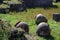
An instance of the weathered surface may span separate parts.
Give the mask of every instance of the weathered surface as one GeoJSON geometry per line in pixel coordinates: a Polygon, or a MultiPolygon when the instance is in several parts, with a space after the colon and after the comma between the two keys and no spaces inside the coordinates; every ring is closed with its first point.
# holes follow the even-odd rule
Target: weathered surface
{"type": "Polygon", "coordinates": [[[5,14],[9,12],[9,8],[0,8],[0,13],[1,13],[5,14]]]}
{"type": "Polygon", "coordinates": [[[19,28],[19,27],[23,29],[23,31],[24,29],[26,33],[29,33],[29,25],[27,23],[23,22],[17,22],[15,25],[15,27],[19,28]]]}
{"type": "Polygon", "coordinates": [[[24,30],[23,30],[20,28],[11,28],[11,33],[9,37],[9,40],[25,40],[26,38],[24,35],[24,30]]]}
{"type": "Polygon", "coordinates": [[[43,6],[47,6],[45,7],[50,6],[52,5],[52,0],[36,0],[36,1],[35,5],[40,6],[38,5],[43,6]],[[37,4],[36,5],[36,3],[37,3],[37,4]]]}
{"type": "Polygon", "coordinates": [[[35,16],[35,22],[37,25],[42,22],[47,22],[48,21],[44,15],[40,14],[39,14],[35,16]]]}
{"type": "Polygon", "coordinates": [[[47,6],[52,6],[52,0],[22,0],[25,4],[27,7],[35,7],[42,6],[49,7],[47,6]]]}
{"type": "Polygon", "coordinates": [[[5,4],[9,5],[10,8],[8,9],[13,12],[15,11],[18,12],[26,10],[26,7],[24,3],[23,5],[23,3],[18,1],[18,2],[6,1],[4,1],[4,5],[5,4]]]}
{"type": "Polygon", "coordinates": [[[36,32],[38,36],[42,36],[45,37],[50,35],[50,29],[48,24],[44,22],[40,23],[37,27],[37,31],[36,32]]]}
{"type": "Polygon", "coordinates": [[[53,20],[57,21],[58,23],[60,20],[60,14],[58,13],[54,13],[53,16],[53,20]]]}
{"type": "Polygon", "coordinates": [[[4,3],[9,5],[10,7],[10,11],[13,11],[11,12],[16,11],[17,12],[26,10],[26,9],[25,5],[20,2],[14,2],[8,1],[4,1],[4,3]]]}
{"type": "Polygon", "coordinates": [[[10,4],[10,11],[17,11],[15,12],[23,11],[27,8],[24,7],[26,6],[22,4],[10,4]]]}

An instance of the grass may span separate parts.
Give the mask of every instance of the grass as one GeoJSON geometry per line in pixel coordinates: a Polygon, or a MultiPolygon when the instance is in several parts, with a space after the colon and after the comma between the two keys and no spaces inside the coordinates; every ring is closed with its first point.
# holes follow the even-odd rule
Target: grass
{"type": "Polygon", "coordinates": [[[13,26],[11,27],[14,27],[14,24],[19,21],[23,21],[28,23],[29,27],[29,31],[30,35],[33,35],[35,37],[36,36],[38,40],[48,40],[42,37],[38,37],[36,34],[36,29],[37,27],[35,23],[34,16],[40,13],[44,15],[44,17],[45,15],[48,20],[48,22],[50,26],[51,30],[51,34],[54,39],[49,38],[51,39],[49,40],[60,40],[60,22],[56,22],[52,20],[52,14],[55,13],[60,13],[60,3],[53,3],[55,4],[59,7],[57,8],[52,8],[48,9],[38,8],[32,9],[34,8],[28,9],[27,8],[27,12],[23,11],[25,12],[21,12],[15,13],[17,12],[12,12],[5,14],[0,14],[0,18],[5,19],[9,22],[11,22],[9,23],[13,26]]]}

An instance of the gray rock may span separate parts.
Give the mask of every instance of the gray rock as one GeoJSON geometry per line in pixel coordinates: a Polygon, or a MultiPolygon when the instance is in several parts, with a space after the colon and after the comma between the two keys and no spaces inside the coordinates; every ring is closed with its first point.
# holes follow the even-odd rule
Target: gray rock
{"type": "Polygon", "coordinates": [[[54,13],[53,16],[53,20],[57,22],[59,22],[60,20],[60,14],[58,13],[54,13]]]}
{"type": "Polygon", "coordinates": [[[52,0],[22,0],[25,4],[27,7],[38,7],[42,6],[47,7],[52,5],[52,0]]]}
{"type": "Polygon", "coordinates": [[[10,40],[22,40],[26,39],[24,35],[25,32],[20,28],[11,28],[9,39],[10,40]]]}
{"type": "Polygon", "coordinates": [[[48,24],[44,22],[40,23],[37,27],[37,31],[36,32],[38,36],[42,36],[45,37],[50,35],[50,31],[51,32],[48,24]]]}
{"type": "Polygon", "coordinates": [[[14,12],[12,11],[14,11],[18,12],[26,10],[26,6],[24,4],[18,3],[9,3],[10,9],[10,11],[14,12]]]}
{"type": "Polygon", "coordinates": [[[19,27],[25,30],[26,33],[29,33],[29,25],[27,23],[23,22],[17,22],[15,25],[15,27],[19,28],[19,27]]]}
{"type": "Polygon", "coordinates": [[[37,25],[42,22],[47,22],[48,21],[44,15],[40,14],[39,14],[35,16],[35,22],[37,25]]]}
{"type": "Polygon", "coordinates": [[[0,8],[0,13],[1,13],[5,14],[9,12],[9,8],[0,8]]]}

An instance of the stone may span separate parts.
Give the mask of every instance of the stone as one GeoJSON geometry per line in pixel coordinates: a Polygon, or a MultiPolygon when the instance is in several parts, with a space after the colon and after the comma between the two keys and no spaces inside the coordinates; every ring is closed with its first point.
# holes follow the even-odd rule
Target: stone
{"type": "Polygon", "coordinates": [[[57,22],[59,22],[60,20],[60,14],[58,13],[54,13],[53,16],[53,20],[57,22]]]}
{"type": "Polygon", "coordinates": [[[52,2],[54,1],[51,0],[22,0],[22,2],[24,2],[27,8],[28,7],[32,7],[30,8],[34,7],[38,7],[42,6],[45,7],[52,6],[52,2]]]}
{"type": "Polygon", "coordinates": [[[0,8],[0,13],[1,13],[5,14],[9,12],[9,8],[0,8]]]}
{"type": "Polygon", "coordinates": [[[18,21],[15,25],[16,28],[23,28],[21,29],[25,30],[26,33],[29,34],[29,25],[27,23],[19,21],[19,23],[18,21]]]}
{"type": "Polygon", "coordinates": [[[10,2],[12,3],[9,2],[8,4],[10,7],[10,11],[14,12],[12,11],[14,11],[18,12],[26,10],[26,6],[25,5],[18,2],[19,3],[14,3],[10,2]]]}
{"type": "Polygon", "coordinates": [[[46,22],[46,24],[48,20],[47,19],[44,15],[40,14],[37,14],[35,17],[35,22],[37,25],[42,22],[46,22]]]}
{"type": "Polygon", "coordinates": [[[16,27],[12,28],[11,29],[10,35],[8,39],[11,40],[23,40],[25,38],[24,33],[25,33],[23,29],[19,28],[14,28],[16,27]]]}
{"type": "Polygon", "coordinates": [[[37,31],[36,32],[38,36],[41,36],[46,37],[50,35],[51,29],[50,29],[48,24],[44,22],[40,23],[37,27],[37,31]]]}

